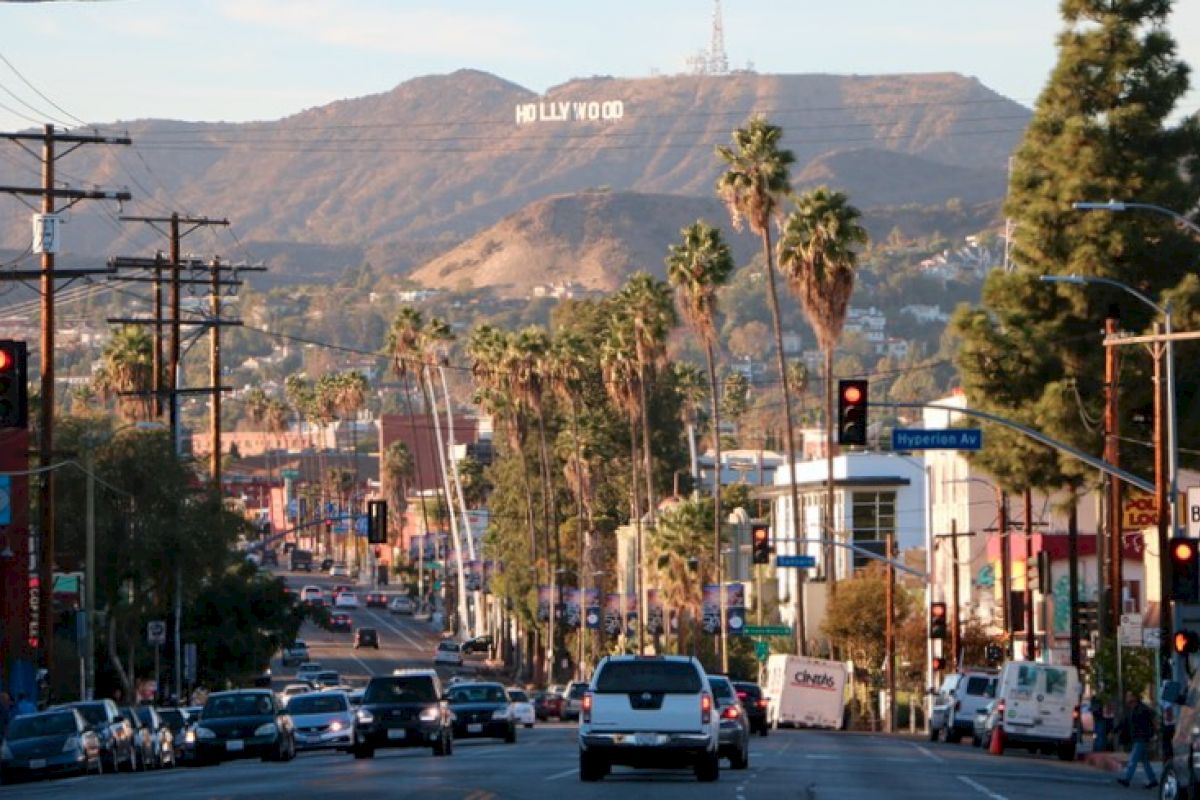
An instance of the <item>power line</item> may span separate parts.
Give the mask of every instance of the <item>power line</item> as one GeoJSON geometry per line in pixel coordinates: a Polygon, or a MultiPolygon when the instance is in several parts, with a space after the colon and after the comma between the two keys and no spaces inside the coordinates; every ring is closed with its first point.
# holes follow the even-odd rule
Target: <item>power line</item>
{"type": "Polygon", "coordinates": [[[0,52],[0,62],[4,63],[20,80],[40,98],[51,105],[55,109],[82,126],[86,126],[88,124],[63,108],[42,92],[33,84],[0,52]]]}

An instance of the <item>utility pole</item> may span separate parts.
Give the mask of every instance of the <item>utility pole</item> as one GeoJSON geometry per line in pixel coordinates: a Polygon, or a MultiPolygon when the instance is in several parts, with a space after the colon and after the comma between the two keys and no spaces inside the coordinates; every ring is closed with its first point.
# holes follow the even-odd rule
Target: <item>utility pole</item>
{"type": "Polygon", "coordinates": [[[998,488],[998,524],[999,532],[998,536],[1001,549],[1001,625],[1007,643],[1006,647],[1011,657],[1011,637],[1013,630],[1011,615],[1011,557],[1009,537],[1008,500],[1007,492],[998,488]]]}
{"type": "MultiPolygon", "coordinates": [[[[1122,613],[1123,577],[1122,549],[1122,482],[1109,474],[1106,478],[1107,493],[1106,526],[1108,534],[1108,572],[1109,600],[1108,607],[1100,610],[1102,632],[1115,634],[1122,613]]],[[[1105,437],[1104,460],[1113,465],[1119,465],[1118,367],[1116,346],[1107,343],[1117,335],[1119,321],[1115,305],[1110,311],[1105,321],[1105,408],[1104,421],[1105,437]]]]}
{"type": "MultiPolygon", "coordinates": [[[[97,190],[85,191],[55,187],[56,143],[74,144],[63,155],[72,152],[84,144],[131,144],[130,138],[60,133],[50,124],[46,124],[41,133],[5,132],[0,137],[14,142],[31,154],[37,154],[22,142],[39,142],[41,146],[42,183],[40,187],[0,186],[0,193],[41,197],[43,224],[44,240],[32,243],[34,250],[40,253],[41,332],[39,442],[39,464],[43,469],[53,462],[54,411],[55,399],[55,280],[65,275],[55,270],[55,255],[57,248],[55,214],[57,210],[55,200],[62,197],[71,201],[63,208],[70,208],[81,199],[114,199],[122,201],[131,199],[130,192],[97,190]]],[[[38,537],[39,603],[43,666],[52,671],[54,667],[54,616],[52,607],[55,539],[54,497],[53,493],[54,471],[46,470],[40,474],[38,503],[39,511],[38,537]]],[[[11,271],[3,277],[9,281],[32,277],[25,271],[11,271]]],[[[79,271],[71,271],[73,278],[84,273],[79,271]]]]}
{"type": "Polygon", "coordinates": [[[210,468],[214,488],[219,502],[222,494],[221,475],[221,398],[220,321],[221,315],[220,292],[220,258],[214,258],[211,272],[210,307],[213,324],[210,333],[210,383],[213,388],[211,402],[211,464],[210,468]]]}
{"type": "Polygon", "coordinates": [[[1032,541],[1033,537],[1032,498],[1032,488],[1026,487],[1024,491],[1024,543],[1025,547],[1024,594],[1023,602],[1024,608],[1024,625],[1026,637],[1026,655],[1025,660],[1031,661],[1035,660],[1036,640],[1034,629],[1033,588],[1030,578],[1031,570],[1030,565],[1033,560],[1032,541]]]}
{"type": "MultiPolygon", "coordinates": [[[[1165,674],[1169,674],[1172,653],[1171,638],[1172,619],[1169,586],[1169,575],[1166,569],[1171,508],[1168,493],[1169,481],[1166,461],[1167,449],[1164,445],[1164,386],[1162,364],[1168,341],[1154,343],[1151,348],[1153,356],[1154,414],[1155,496],[1156,501],[1158,550],[1163,566],[1159,569],[1160,623],[1160,651],[1158,656],[1165,674]]],[[[1154,333],[1157,338],[1164,334],[1164,323],[1155,322],[1154,333]]]]}
{"type": "Polygon", "coordinates": [[[895,661],[896,657],[895,636],[895,578],[893,533],[889,528],[886,538],[887,561],[886,566],[886,592],[885,605],[886,609],[885,636],[886,662],[887,721],[887,732],[895,733],[896,700],[895,695],[895,661]]]}
{"type": "Polygon", "coordinates": [[[951,544],[953,588],[952,592],[953,612],[951,636],[952,636],[952,645],[951,658],[956,670],[959,666],[961,639],[961,627],[959,557],[957,541],[958,535],[956,517],[951,522],[951,544]]]}

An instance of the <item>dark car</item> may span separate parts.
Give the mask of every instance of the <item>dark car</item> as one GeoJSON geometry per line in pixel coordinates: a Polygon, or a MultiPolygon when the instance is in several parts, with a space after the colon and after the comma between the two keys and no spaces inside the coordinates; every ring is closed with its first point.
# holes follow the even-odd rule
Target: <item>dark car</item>
{"type": "Polygon", "coordinates": [[[251,689],[220,692],[210,694],[194,729],[197,762],[213,763],[225,760],[258,756],[264,761],[274,760],[285,761],[295,757],[296,750],[292,722],[279,705],[273,692],[268,690],[251,689]]]}
{"type": "Polygon", "coordinates": [[[447,695],[454,716],[453,733],[455,739],[474,738],[497,738],[509,743],[515,742],[517,724],[510,707],[510,702],[504,686],[498,683],[465,683],[457,683],[449,689],[447,695]]]}
{"type": "Polygon", "coordinates": [[[321,561],[320,566],[320,572],[327,573],[334,563],[333,559],[326,558],[321,561]]]}
{"type": "Polygon", "coordinates": [[[313,557],[311,551],[297,549],[293,549],[290,554],[290,564],[292,572],[303,571],[311,573],[313,570],[313,557]]]}
{"type": "Polygon", "coordinates": [[[449,756],[452,752],[451,712],[443,697],[440,679],[434,670],[402,670],[391,676],[379,676],[371,678],[364,693],[362,703],[356,712],[355,743],[351,750],[356,758],[373,758],[376,748],[399,747],[431,747],[434,756],[449,756]]]}
{"type": "Polygon", "coordinates": [[[759,685],[751,682],[734,681],[733,684],[750,724],[750,734],[758,733],[762,736],[767,736],[769,732],[769,725],[767,719],[768,701],[759,685]]]}
{"type": "Polygon", "coordinates": [[[150,733],[153,744],[153,765],[158,768],[176,765],[176,760],[174,744],[175,740],[174,733],[171,728],[154,707],[148,706],[138,706],[134,710],[140,722],[150,733]]]}
{"type": "Polygon", "coordinates": [[[749,744],[750,730],[747,716],[732,684],[727,677],[719,675],[708,675],[708,681],[719,715],[719,757],[728,758],[732,769],[739,770],[748,768],[749,763],[749,744]]]}
{"type": "Polygon", "coordinates": [[[547,721],[552,717],[561,719],[563,702],[562,696],[556,692],[540,691],[533,694],[533,703],[536,719],[540,721],[547,721]]]}
{"type": "Polygon", "coordinates": [[[489,635],[483,635],[465,641],[462,645],[462,654],[483,653],[487,653],[493,646],[493,637],[489,635]]]}
{"type": "Polygon", "coordinates": [[[131,726],[122,716],[116,704],[110,699],[67,704],[59,708],[72,708],[78,711],[99,738],[102,760],[105,771],[117,771],[123,766],[134,772],[137,765],[131,726]]]}
{"type": "Polygon", "coordinates": [[[268,548],[262,551],[262,566],[278,566],[278,555],[276,550],[268,548]]]}
{"type": "Polygon", "coordinates": [[[334,631],[350,631],[353,627],[353,619],[349,614],[343,613],[336,613],[331,616],[330,625],[330,629],[334,631]]]}
{"type": "Polygon", "coordinates": [[[386,608],[388,604],[388,595],[378,592],[372,592],[365,595],[365,605],[369,608],[386,608]]]}
{"type": "Polygon", "coordinates": [[[103,770],[99,737],[89,727],[87,722],[77,710],[64,708],[20,716],[9,723],[3,748],[0,752],[0,785],[53,774],[86,774],[103,770]]]}
{"type": "Polygon", "coordinates": [[[158,767],[155,752],[155,735],[136,712],[135,708],[128,706],[123,706],[119,709],[123,719],[129,723],[132,732],[133,746],[138,770],[145,770],[158,767]]]}
{"type": "Polygon", "coordinates": [[[189,737],[191,729],[191,722],[188,715],[184,709],[163,707],[156,709],[158,715],[163,724],[170,732],[172,736],[172,744],[173,764],[177,765],[190,762],[193,754],[194,740],[194,733],[189,737]]]}
{"type": "Polygon", "coordinates": [[[366,647],[370,647],[379,650],[378,632],[375,628],[367,627],[360,627],[355,631],[354,646],[355,649],[366,647]]]}

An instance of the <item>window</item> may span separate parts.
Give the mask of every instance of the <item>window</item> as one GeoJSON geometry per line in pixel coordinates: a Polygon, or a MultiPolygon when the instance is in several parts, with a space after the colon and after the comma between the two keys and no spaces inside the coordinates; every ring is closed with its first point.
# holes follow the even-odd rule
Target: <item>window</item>
{"type": "Polygon", "coordinates": [[[294,696],[288,703],[287,710],[289,714],[312,714],[341,712],[348,710],[348,701],[344,695],[336,694],[311,694],[294,696]]]}
{"type": "Polygon", "coordinates": [[[703,688],[699,673],[691,663],[666,661],[639,661],[610,661],[601,671],[597,679],[596,692],[601,693],[655,692],[692,694],[700,692],[703,688]]]}
{"type": "Polygon", "coordinates": [[[273,713],[273,706],[270,696],[266,694],[240,694],[210,697],[202,713],[202,719],[208,719],[268,715],[273,713]]]}
{"type": "Polygon", "coordinates": [[[62,713],[40,714],[14,718],[9,726],[7,736],[10,741],[33,738],[71,735],[77,733],[77,724],[73,712],[62,713]]]}
{"type": "Polygon", "coordinates": [[[503,688],[498,685],[474,685],[470,686],[460,686],[450,689],[448,694],[450,704],[463,703],[506,703],[508,699],[503,688]]]}
{"type": "Polygon", "coordinates": [[[994,683],[994,679],[977,676],[967,678],[966,689],[966,695],[982,696],[993,697],[994,683]]]}
{"type": "MultiPolygon", "coordinates": [[[[873,492],[854,492],[852,496],[851,529],[851,540],[853,544],[869,549],[882,555],[885,541],[889,534],[895,536],[896,522],[896,493],[892,491],[877,491],[873,492]]],[[[856,552],[853,556],[853,565],[856,570],[868,565],[873,559],[856,552]]]]}
{"type": "Polygon", "coordinates": [[[399,677],[401,678],[374,679],[370,682],[364,696],[364,704],[384,703],[434,702],[438,700],[432,679],[425,677],[399,677]]]}

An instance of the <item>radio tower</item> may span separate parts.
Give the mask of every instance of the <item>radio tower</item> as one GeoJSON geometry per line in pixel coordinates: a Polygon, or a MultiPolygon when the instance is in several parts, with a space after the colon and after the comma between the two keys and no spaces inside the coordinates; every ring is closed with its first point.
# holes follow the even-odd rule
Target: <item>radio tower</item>
{"type": "Polygon", "coordinates": [[[712,30],[707,69],[708,74],[726,74],[730,70],[724,44],[723,25],[720,0],[715,0],[712,21],[712,30]]]}

